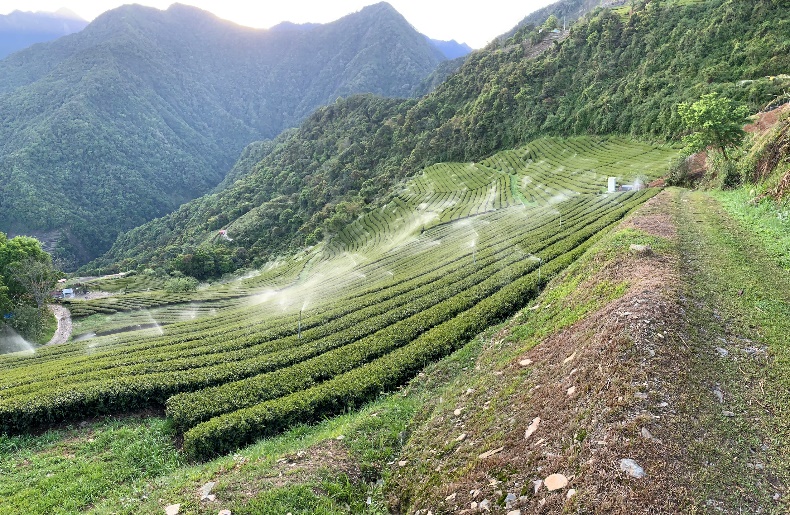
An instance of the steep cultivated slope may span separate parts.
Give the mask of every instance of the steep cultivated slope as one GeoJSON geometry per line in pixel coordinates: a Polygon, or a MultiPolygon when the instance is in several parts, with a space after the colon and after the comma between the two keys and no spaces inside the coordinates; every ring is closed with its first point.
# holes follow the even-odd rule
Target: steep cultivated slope
{"type": "MultiPolygon", "coordinates": [[[[613,224],[656,192],[649,190],[606,193],[606,177],[615,176],[628,183],[661,175],[676,150],[625,138],[542,139],[476,164],[447,163],[428,168],[393,199],[392,203],[346,227],[332,243],[269,266],[261,275],[187,294],[141,292],[68,303],[74,314],[136,312],[142,326],[132,327],[133,316],[116,317],[129,323],[97,337],[29,355],[1,357],[0,431],[17,432],[63,420],[165,406],[177,429],[184,432],[185,453],[200,459],[227,452],[264,435],[278,432],[299,421],[311,421],[361,403],[410,379],[423,365],[453,351],[485,327],[517,310],[552,276],[570,264],[613,224]],[[159,306],[155,320],[149,310],[159,306]]],[[[110,289],[131,288],[118,283],[110,289]]]]}
{"type": "Polygon", "coordinates": [[[601,11],[575,25],[566,39],[551,45],[547,52],[530,60],[529,31],[520,31],[501,45],[473,53],[459,70],[429,95],[417,101],[396,102],[373,98],[354,98],[319,110],[244,176],[216,195],[185,205],[175,213],[123,235],[108,254],[95,266],[135,267],[152,259],[163,265],[179,254],[192,255],[200,249],[205,255],[232,256],[239,262],[262,264],[272,255],[320,242],[339,226],[380,205],[398,181],[435,162],[479,160],[500,149],[512,148],[542,134],[616,133],[676,138],[683,129],[675,107],[679,102],[696,100],[700,94],[713,90],[747,103],[756,111],[780,92],[783,85],[763,76],[784,73],[790,66],[788,11],[773,1],[710,0],[699,2],[637,2],[631,10],[601,11]],[[235,224],[234,242],[218,241],[215,232],[243,218],[256,223],[235,224]]]}
{"type": "Polygon", "coordinates": [[[22,51],[0,62],[0,229],[13,234],[39,231],[79,262],[106,250],[119,232],[169,212],[183,202],[205,193],[220,182],[243,147],[252,141],[271,138],[321,105],[353,93],[370,92],[386,96],[405,96],[445,58],[387,3],[381,3],[308,31],[272,31],[247,29],[218,19],[198,9],[176,4],[165,12],[132,4],[104,14],[80,33],[22,51]]]}

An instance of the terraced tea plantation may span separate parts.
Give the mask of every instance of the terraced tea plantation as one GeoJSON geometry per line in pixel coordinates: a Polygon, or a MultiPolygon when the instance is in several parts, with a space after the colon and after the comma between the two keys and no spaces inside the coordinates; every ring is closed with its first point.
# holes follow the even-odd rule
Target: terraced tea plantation
{"type": "Polygon", "coordinates": [[[82,304],[83,313],[98,313],[103,306],[116,312],[118,326],[139,324],[142,329],[101,336],[41,350],[32,355],[0,356],[0,431],[16,433],[62,421],[74,421],[90,416],[161,407],[184,436],[183,449],[191,458],[204,459],[231,451],[258,438],[353,408],[404,383],[430,362],[446,356],[487,327],[523,307],[551,277],[581,255],[605,230],[655,193],[654,189],[605,194],[607,176],[617,176],[622,184],[648,180],[664,173],[675,149],[621,139],[578,138],[569,140],[542,139],[515,151],[503,152],[477,164],[441,164],[428,168],[387,205],[367,213],[326,244],[276,265],[256,276],[177,297],[159,292],[136,292],[125,304],[121,295],[82,304]]]}

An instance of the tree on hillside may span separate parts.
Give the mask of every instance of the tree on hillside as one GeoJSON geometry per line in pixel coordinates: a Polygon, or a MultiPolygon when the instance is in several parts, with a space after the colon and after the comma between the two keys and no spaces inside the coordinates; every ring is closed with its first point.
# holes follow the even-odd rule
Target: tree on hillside
{"type": "Polygon", "coordinates": [[[0,327],[6,323],[25,338],[39,340],[43,334],[48,310],[44,309],[50,291],[62,273],[54,270],[51,256],[41,248],[40,242],[34,238],[19,236],[9,239],[0,231],[0,318],[0,327]]]}
{"type": "Polygon", "coordinates": [[[11,278],[23,287],[26,292],[35,302],[37,307],[40,309],[44,307],[49,296],[49,292],[53,289],[60,275],[53,267],[51,259],[40,259],[30,256],[26,256],[23,260],[12,263],[8,268],[11,278]]]}
{"type": "Polygon", "coordinates": [[[560,24],[559,18],[552,13],[547,19],[541,27],[545,30],[551,30],[559,28],[560,24]]]}
{"type": "Polygon", "coordinates": [[[682,139],[691,151],[696,152],[703,150],[709,147],[715,147],[721,151],[725,160],[729,160],[726,150],[727,147],[739,144],[745,135],[743,125],[747,122],[748,108],[743,105],[738,105],[729,98],[721,97],[715,92],[702,96],[698,101],[691,104],[685,103],[678,104],[678,112],[682,119],[685,126],[693,132],[682,139]]]}
{"type": "Polygon", "coordinates": [[[27,291],[23,285],[12,280],[11,266],[15,263],[21,262],[29,258],[39,261],[49,261],[51,264],[51,257],[42,249],[41,244],[37,239],[31,237],[19,236],[9,239],[4,233],[0,232],[0,276],[5,277],[5,283],[9,290],[9,296],[14,297],[24,296],[27,291]]]}
{"type": "Polygon", "coordinates": [[[2,276],[0,276],[0,324],[2,324],[3,316],[4,315],[11,312],[13,305],[9,293],[8,289],[5,285],[2,276]]]}

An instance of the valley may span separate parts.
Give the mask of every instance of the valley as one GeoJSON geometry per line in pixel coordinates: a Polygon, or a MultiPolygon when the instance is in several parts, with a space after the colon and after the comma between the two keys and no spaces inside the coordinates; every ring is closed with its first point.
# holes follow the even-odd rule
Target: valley
{"type": "Polygon", "coordinates": [[[420,35],[390,4],[378,3],[327,25],[283,23],[269,30],[246,30],[191,6],[174,5],[165,11],[134,5],[108,11],[80,32],[0,58],[0,486],[0,514],[327,514],[787,513],[790,485],[787,336],[790,332],[790,51],[788,11],[776,0],[644,0],[634,1],[562,0],[532,14],[483,48],[449,61],[443,53],[467,50],[420,35]]]}

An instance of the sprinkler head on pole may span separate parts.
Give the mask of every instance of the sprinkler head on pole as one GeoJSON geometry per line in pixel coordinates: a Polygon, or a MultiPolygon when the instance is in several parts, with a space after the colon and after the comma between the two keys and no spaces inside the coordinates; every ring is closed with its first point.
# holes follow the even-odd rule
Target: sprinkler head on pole
{"type": "Polygon", "coordinates": [[[300,309],[298,324],[298,339],[302,338],[301,337],[301,327],[302,311],[304,310],[300,309]]]}

